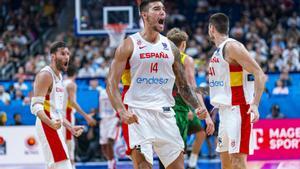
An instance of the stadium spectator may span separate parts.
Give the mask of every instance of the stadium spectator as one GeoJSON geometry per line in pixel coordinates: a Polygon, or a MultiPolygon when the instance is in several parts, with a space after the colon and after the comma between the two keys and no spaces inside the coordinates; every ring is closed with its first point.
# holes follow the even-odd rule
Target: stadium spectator
{"type": "Polygon", "coordinates": [[[285,65],[289,65],[290,69],[290,71],[300,71],[299,53],[300,52],[299,48],[297,48],[295,43],[293,42],[295,41],[290,40],[287,45],[287,48],[283,50],[282,57],[285,65]]]}
{"type": "Polygon", "coordinates": [[[0,67],[2,67],[6,64],[8,63],[9,58],[9,54],[5,47],[5,46],[3,42],[2,43],[0,38],[0,67]]]}
{"type": "Polygon", "coordinates": [[[89,90],[94,90],[99,91],[103,88],[100,86],[99,87],[99,83],[98,79],[93,79],[89,81],[89,90]]]}
{"type": "Polygon", "coordinates": [[[82,68],[79,70],[78,77],[83,78],[89,77],[93,77],[95,76],[95,72],[93,68],[91,67],[91,63],[92,62],[88,61],[84,63],[82,68]]]}
{"type": "Polygon", "coordinates": [[[14,83],[14,89],[17,90],[28,90],[28,88],[27,84],[24,83],[24,77],[20,76],[22,77],[19,77],[17,82],[14,83]]]}
{"type": "Polygon", "coordinates": [[[18,101],[22,101],[22,103],[25,97],[23,94],[22,90],[18,89],[16,89],[15,94],[13,98],[13,100],[18,101]]]}
{"type": "Polygon", "coordinates": [[[2,111],[0,113],[0,126],[6,126],[7,121],[7,117],[6,112],[2,111]]]}
{"type": "Polygon", "coordinates": [[[277,80],[276,85],[277,86],[273,89],[272,94],[275,95],[287,95],[289,94],[289,90],[288,87],[284,86],[283,82],[281,80],[277,80]]]}
{"type": "Polygon", "coordinates": [[[22,120],[20,113],[15,113],[13,116],[14,121],[13,125],[19,126],[17,125],[23,125],[22,120]]]}
{"type": "Polygon", "coordinates": [[[5,91],[4,86],[0,85],[0,102],[1,100],[4,104],[9,105],[11,100],[11,99],[10,95],[6,92],[5,91]]]}
{"type": "Polygon", "coordinates": [[[267,119],[281,119],[285,118],[285,115],[284,114],[280,112],[280,108],[279,105],[275,104],[273,104],[271,108],[271,113],[266,116],[267,119]]]}
{"type": "Polygon", "coordinates": [[[288,66],[285,66],[280,74],[279,80],[280,79],[283,83],[283,85],[288,87],[292,85],[292,80],[289,75],[289,70],[288,66]]]}

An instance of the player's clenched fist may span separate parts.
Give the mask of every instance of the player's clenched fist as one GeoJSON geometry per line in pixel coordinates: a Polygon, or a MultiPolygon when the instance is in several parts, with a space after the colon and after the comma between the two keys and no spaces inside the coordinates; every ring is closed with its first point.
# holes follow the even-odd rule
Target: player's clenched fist
{"type": "Polygon", "coordinates": [[[138,125],[138,117],[134,114],[130,112],[124,110],[120,112],[119,112],[122,123],[123,122],[127,124],[137,123],[138,125]]]}
{"type": "Polygon", "coordinates": [[[195,110],[196,114],[198,118],[202,120],[206,118],[207,112],[206,108],[200,107],[196,109],[195,110]]]}
{"type": "Polygon", "coordinates": [[[57,129],[61,128],[62,123],[60,119],[53,119],[52,121],[51,119],[50,127],[55,130],[59,130],[57,129]]]}
{"type": "Polygon", "coordinates": [[[71,131],[72,133],[75,137],[79,137],[83,132],[84,130],[84,126],[73,126],[71,131]]]}

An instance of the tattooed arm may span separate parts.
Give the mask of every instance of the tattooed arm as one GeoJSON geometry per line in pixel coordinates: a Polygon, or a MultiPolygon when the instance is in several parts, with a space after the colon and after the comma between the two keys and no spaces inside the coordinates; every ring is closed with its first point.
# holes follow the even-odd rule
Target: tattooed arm
{"type": "Polygon", "coordinates": [[[180,60],[180,53],[177,47],[170,41],[171,46],[174,57],[174,60],[173,69],[176,79],[176,85],[180,94],[186,103],[188,104],[195,109],[195,111],[200,119],[204,119],[206,116],[206,108],[203,106],[202,105],[197,96],[195,92],[192,88],[187,82],[187,80],[185,76],[185,70],[183,65],[180,60]]]}

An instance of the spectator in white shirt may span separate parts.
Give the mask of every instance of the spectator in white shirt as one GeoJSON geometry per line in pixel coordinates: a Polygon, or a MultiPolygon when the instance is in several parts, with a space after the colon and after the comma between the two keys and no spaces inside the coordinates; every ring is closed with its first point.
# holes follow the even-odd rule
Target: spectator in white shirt
{"type": "Polygon", "coordinates": [[[87,62],[83,64],[85,65],[79,70],[78,77],[82,78],[87,77],[93,77],[95,76],[95,72],[93,68],[92,68],[90,63],[87,62]]]}
{"type": "Polygon", "coordinates": [[[289,91],[288,87],[284,86],[283,82],[280,80],[279,79],[276,83],[276,86],[273,90],[272,94],[275,95],[288,95],[289,93],[289,91]]]}
{"type": "Polygon", "coordinates": [[[11,100],[10,96],[6,91],[5,93],[4,86],[0,85],[0,101],[1,101],[5,104],[7,105],[10,104],[10,100],[11,100]]]}
{"type": "Polygon", "coordinates": [[[15,90],[23,90],[21,91],[25,90],[28,90],[28,88],[27,84],[24,83],[24,78],[23,77],[19,77],[18,80],[18,82],[15,82],[14,85],[15,90]]]}

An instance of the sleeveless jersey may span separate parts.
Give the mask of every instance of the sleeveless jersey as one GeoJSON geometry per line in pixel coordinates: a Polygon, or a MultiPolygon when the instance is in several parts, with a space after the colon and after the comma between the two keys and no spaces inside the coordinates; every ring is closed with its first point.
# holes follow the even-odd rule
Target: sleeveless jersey
{"type": "Polygon", "coordinates": [[[174,104],[174,99],[172,95],[172,91],[175,80],[175,75],[174,75],[172,66],[174,62],[174,56],[168,39],[165,37],[159,34],[159,41],[154,44],[148,42],[141,37],[140,33],[136,33],[130,36],[134,46],[133,52],[129,60],[122,78],[123,85],[127,85],[129,83],[129,88],[125,95],[124,102],[126,104],[133,107],[147,109],[158,109],[162,107],[172,107],[174,104]]]}
{"type": "MultiPolygon", "coordinates": [[[[72,107],[70,102],[68,98],[67,86],[71,83],[72,83],[72,80],[71,79],[67,79],[63,81],[64,87],[65,85],[65,90],[66,92],[64,105],[65,107],[63,113],[65,114],[63,114],[68,121],[73,125],[75,125],[75,109],[72,107]]],[[[65,136],[67,140],[71,140],[72,138],[72,134],[69,130],[65,129],[66,131],[65,136]]],[[[76,95],[74,96],[76,97],[76,95]]],[[[76,98],[74,99],[76,100],[76,98]]]]}
{"type": "Polygon", "coordinates": [[[221,43],[218,47],[210,60],[209,67],[209,80],[210,96],[210,100],[212,105],[217,107],[223,105],[227,106],[248,104],[252,101],[254,93],[254,77],[239,65],[231,65],[225,60],[223,55],[224,47],[228,41],[237,41],[231,38],[227,38],[223,43],[221,43]]]}
{"type": "MultiPolygon", "coordinates": [[[[48,165],[65,160],[69,158],[67,147],[65,143],[65,138],[63,134],[62,128],[55,130],[50,127],[40,120],[40,118],[36,118],[36,127],[38,135],[45,158],[48,165]]],[[[50,73],[52,77],[52,87],[50,93],[45,96],[44,107],[44,111],[48,118],[53,119],[60,119],[62,122],[63,120],[62,116],[64,105],[65,90],[64,88],[61,73],[57,76],[49,65],[40,70],[40,72],[46,71],[50,73]]]]}
{"type": "Polygon", "coordinates": [[[99,113],[100,111],[100,116],[101,118],[105,118],[116,117],[116,113],[113,108],[109,99],[107,93],[105,89],[101,89],[100,92],[99,100],[100,108],[98,109],[100,109],[99,113]]]}
{"type": "Polygon", "coordinates": [[[52,79],[52,88],[50,94],[47,94],[45,98],[44,105],[44,110],[47,116],[51,118],[52,119],[61,119],[62,121],[62,114],[64,110],[63,110],[65,106],[64,105],[65,90],[62,79],[62,75],[57,76],[54,72],[50,66],[47,66],[40,70],[42,71],[39,72],[46,71],[50,73],[51,73],[52,79]]]}

